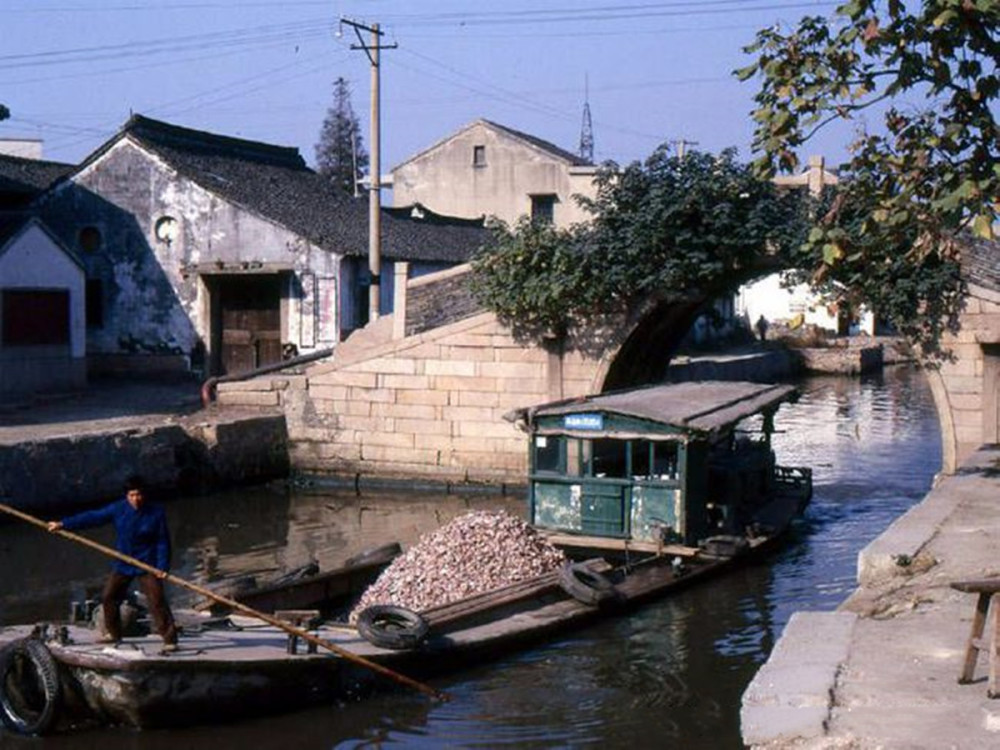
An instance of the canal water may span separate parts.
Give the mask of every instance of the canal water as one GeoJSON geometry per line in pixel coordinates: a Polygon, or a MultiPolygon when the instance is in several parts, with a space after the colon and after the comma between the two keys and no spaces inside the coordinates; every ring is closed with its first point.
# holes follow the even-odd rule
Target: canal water
{"type": "MultiPolygon", "coordinates": [[[[854,589],[857,552],[928,491],[942,459],[938,423],[924,375],[904,366],[867,378],[812,378],[801,381],[801,399],[780,409],[774,442],[780,463],[814,467],[814,500],[786,545],[767,560],[650,605],[627,617],[607,621],[496,662],[479,665],[433,683],[453,699],[438,705],[420,695],[397,692],[365,700],[223,726],[140,733],[123,729],[97,729],[45,739],[44,747],[77,749],[282,748],[555,748],[560,747],[740,749],[739,697],[795,610],[832,610],[854,589]]],[[[183,498],[168,504],[175,544],[175,573],[200,581],[245,575],[264,579],[315,560],[328,569],[359,551],[396,540],[406,545],[455,516],[476,508],[521,511],[521,500],[488,494],[463,497],[405,493],[356,495],[323,487],[276,485],[207,497],[183,498]]],[[[64,617],[70,599],[81,599],[99,590],[108,565],[102,558],[31,527],[0,525],[0,624],[64,617]]],[[[35,747],[38,742],[0,733],[0,747],[35,747]]],[[[93,531],[93,538],[110,543],[111,535],[93,531]]],[[[182,592],[173,592],[175,607],[183,604],[182,592]]]]}

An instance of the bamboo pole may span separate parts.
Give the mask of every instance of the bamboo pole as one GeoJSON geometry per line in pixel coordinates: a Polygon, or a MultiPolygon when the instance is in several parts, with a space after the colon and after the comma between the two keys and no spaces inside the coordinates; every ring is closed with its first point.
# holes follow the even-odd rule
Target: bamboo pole
{"type": "MultiPolygon", "coordinates": [[[[210,598],[248,616],[254,617],[301,639],[330,651],[338,656],[442,701],[450,699],[446,694],[370,660],[346,650],[327,640],[314,635],[303,629],[292,625],[269,614],[257,610],[196,584],[147,564],[142,561],[72,532],[57,528],[51,532],[134,566],[173,584],[210,598]]],[[[1,511],[48,531],[48,523],[0,502],[1,511]]]]}

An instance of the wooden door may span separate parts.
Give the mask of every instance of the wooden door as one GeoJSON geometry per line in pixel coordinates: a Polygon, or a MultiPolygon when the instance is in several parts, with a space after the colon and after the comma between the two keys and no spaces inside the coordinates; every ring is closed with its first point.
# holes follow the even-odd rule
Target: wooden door
{"type": "Polygon", "coordinates": [[[236,276],[222,279],[220,285],[221,331],[221,374],[231,374],[247,372],[281,360],[280,277],[276,275],[236,276]]]}

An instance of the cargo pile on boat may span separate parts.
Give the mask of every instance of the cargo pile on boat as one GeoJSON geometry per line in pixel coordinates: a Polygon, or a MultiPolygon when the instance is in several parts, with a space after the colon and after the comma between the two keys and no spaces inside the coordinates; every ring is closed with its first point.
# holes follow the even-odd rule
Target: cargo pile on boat
{"type": "Polygon", "coordinates": [[[506,512],[473,511],[422,537],[417,544],[396,559],[365,592],[350,615],[350,621],[355,622],[359,612],[372,604],[389,604],[404,607],[419,612],[558,569],[567,559],[528,524],[506,512]]]}

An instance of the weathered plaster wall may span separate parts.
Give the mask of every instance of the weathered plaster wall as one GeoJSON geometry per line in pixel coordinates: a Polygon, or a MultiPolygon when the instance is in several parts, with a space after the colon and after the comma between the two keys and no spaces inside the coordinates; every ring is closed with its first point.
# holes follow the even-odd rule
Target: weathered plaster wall
{"type": "Polygon", "coordinates": [[[954,355],[927,372],[941,424],[943,443],[943,472],[952,473],[984,443],[997,443],[1000,426],[1000,333],[1000,292],[974,285],[970,285],[958,333],[945,335],[942,345],[954,355]]]}
{"type": "Polygon", "coordinates": [[[69,246],[78,249],[87,267],[87,277],[104,283],[104,325],[88,331],[88,349],[93,354],[169,354],[189,357],[199,343],[209,348],[210,316],[208,272],[258,273],[279,268],[289,269],[282,304],[282,337],[304,353],[329,344],[337,336],[328,334],[326,343],[318,341],[327,328],[336,328],[337,307],[323,311],[324,331],[318,331],[317,287],[325,283],[335,286],[339,270],[339,256],[320,249],[283,228],[217,196],[181,175],[159,158],[125,138],[48,197],[43,207],[43,215],[69,246]],[[80,230],[94,226],[101,234],[101,246],[91,252],[80,247],[80,230]],[[169,241],[156,236],[156,224],[166,216],[176,220],[176,235],[169,241]]]}
{"type": "Polygon", "coordinates": [[[404,206],[419,202],[438,214],[470,218],[491,215],[511,224],[521,216],[531,214],[530,194],[554,194],[559,197],[554,209],[554,223],[559,227],[589,219],[572,198],[577,192],[593,197],[593,167],[575,167],[504,133],[482,124],[475,124],[453,138],[393,170],[393,201],[395,206],[404,206]],[[485,166],[473,166],[473,150],[475,146],[485,146],[485,166]]]}

